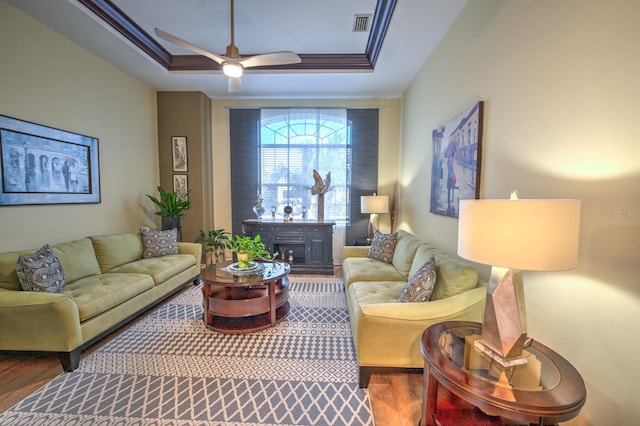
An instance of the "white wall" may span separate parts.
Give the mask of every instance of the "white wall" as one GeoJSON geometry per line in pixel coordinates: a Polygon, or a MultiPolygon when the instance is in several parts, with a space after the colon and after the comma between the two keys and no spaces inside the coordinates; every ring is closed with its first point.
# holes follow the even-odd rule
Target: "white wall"
{"type": "Polygon", "coordinates": [[[36,248],[47,242],[52,244],[91,235],[130,231],[135,231],[140,224],[153,224],[155,218],[144,210],[152,208],[143,194],[153,193],[158,181],[156,98],[155,91],[11,6],[0,0],[0,109],[0,114],[98,138],[102,203],[96,204],[29,206],[0,206],[0,251],[36,248]]]}
{"type": "Polygon", "coordinates": [[[455,253],[457,240],[457,219],[429,214],[429,198],[432,130],[478,100],[485,100],[484,141],[481,188],[481,198],[508,198],[511,188],[519,189],[520,198],[578,198],[582,200],[580,258],[577,270],[560,273],[524,273],[530,336],[558,351],[580,371],[587,385],[587,402],[580,415],[571,424],[598,425],[633,425],[640,419],[640,405],[636,401],[640,385],[640,288],[638,278],[640,259],[640,96],[640,2],[633,0],[606,2],[595,0],[549,0],[525,1],[471,0],[409,89],[403,103],[403,134],[401,160],[401,224],[421,237],[455,253]]]}

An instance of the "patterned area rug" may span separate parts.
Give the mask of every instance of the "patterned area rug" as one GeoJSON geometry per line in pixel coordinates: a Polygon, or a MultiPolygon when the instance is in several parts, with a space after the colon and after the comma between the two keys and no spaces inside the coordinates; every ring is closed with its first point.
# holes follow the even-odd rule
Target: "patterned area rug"
{"type": "Polygon", "coordinates": [[[200,287],[190,288],[159,308],[100,348],[82,359],[78,370],[60,376],[0,416],[0,425],[137,425],[141,426],[282,425],[374,425],[367,391],[358,388],[357,367],[342,282],[336,278],[292,277],[290,291],[291,312],[287,318],[275,327],[249,335],[225,335],[208,330],[202,322],[202,296],[200,287]]]}

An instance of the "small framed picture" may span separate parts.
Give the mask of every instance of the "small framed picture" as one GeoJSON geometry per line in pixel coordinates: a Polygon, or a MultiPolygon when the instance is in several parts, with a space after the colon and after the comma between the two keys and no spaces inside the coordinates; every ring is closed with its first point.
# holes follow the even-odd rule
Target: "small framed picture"
{"type": "Polygon", "coordinates": [[[188,196],[188,175],[184,174],[174,174],[173,177],[173,191],[180,197],[184,196],[188,196]]]}
{"type": "Polygon", "coordinates": [[[187,137],[177,136],[172,138],[172,149],[173,171],[176,172],[188,172],[187,143],[187,137]]]}

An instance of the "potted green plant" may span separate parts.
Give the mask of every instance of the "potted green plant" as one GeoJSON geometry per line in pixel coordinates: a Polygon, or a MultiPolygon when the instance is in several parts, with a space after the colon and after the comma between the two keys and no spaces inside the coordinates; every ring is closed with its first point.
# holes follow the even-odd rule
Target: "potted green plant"
{"type": "Polygon", "coordinates": [[[199,234],[195,242],[199,242],[203,245],[205,253],[205,260],[206,264],[217,263],[221,260],[225,260],[225,249],[231,249],[231,240],[228,233],[223,229],[210,230],[206,233],[200,228],[199,234]],[[213,256],[216,262],[211,262],[213,256]]]}
{"type": "Polygon", "coordinates": [[[231,250],[236,253],[239,269],[247,269],[255,259],[266,260],[273,259],[274,256],[267,250],[265,245],[262,241],[260,235],[253,237],[236,235],[231,241],[231,250]]]}
{"type": "Polygon", "coordinates": [[[188,208],[191,204],[188,198],[188,194],[192,191],[190,190],[181,193],[173,192],[167,192],[159,185],[157,189],[160,195],[160,198],[147,194],[146,195],[155,205],[159,209],[154,213],[162,217],[162,230],[173,229],[180,229],[180,217],[184,215],[184,210],[188,208]]]}

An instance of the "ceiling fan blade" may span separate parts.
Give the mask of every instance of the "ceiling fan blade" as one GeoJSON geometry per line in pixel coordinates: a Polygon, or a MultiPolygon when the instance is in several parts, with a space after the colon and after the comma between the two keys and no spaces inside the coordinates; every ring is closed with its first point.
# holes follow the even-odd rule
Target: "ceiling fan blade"
{"type": "Polygon", "coordinates": [[[189,42],[171,34],[164,31],[158,28],[155,28],[155,32],[157,36],[163,39],[192,51],[199,54],[209,58],[220,64],[230,59],[226,57],[221,55],[214,54],[208,51],[189,42]]]}
{"type": "Polygon", "coordinates": [[[301,63],[301,58],[296,53],[289,51],[280,51],[250,56],[237,61],[245,68],[259,66],[286,65],[285,64],[301,63]]]}
{"type": "Polygon", "coordinates": [[[229,77],[228,80],[228,92],[234,92],[242,90],[242,81],[240,77],[229,77]]]}

